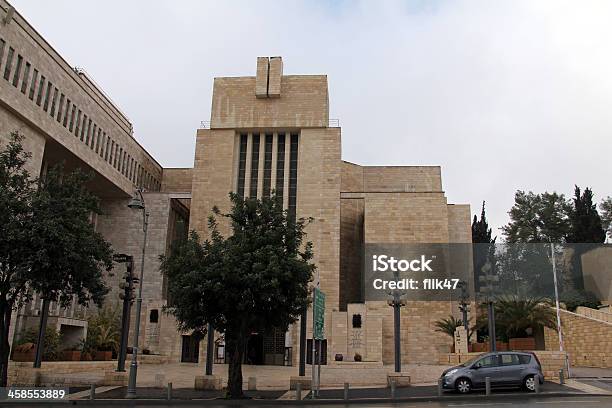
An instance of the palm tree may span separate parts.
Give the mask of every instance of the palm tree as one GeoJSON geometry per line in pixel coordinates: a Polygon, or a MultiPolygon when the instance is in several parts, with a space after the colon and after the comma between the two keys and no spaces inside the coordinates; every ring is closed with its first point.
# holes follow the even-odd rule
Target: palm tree
{"type": "MultiPolygon", "coordinates": [[[[556,329],[556,315],[549,300],[544,298],[528,297],[525,298],[515,295],[499,297],[495,302],[495,318],[496,332],[498,336],[506,340],[518,337],[528,337],[539,328],[544,327],[556,329]]],[[[486,311],[486,305],[481,305],[481,311],[476,326],[480,329],[488,327],[488,321],[486,311]]]]}
{"type": "MultiPolygon", "coordinates": [[[[453,316],[449,314],[449,317],[440,319],[433,324],[436,326],[436,331],[443,333],[449,336],[454,339],[455,329],[464,325],[462,319],[457,319],[453,316]]],[[[468,337],[468,343],[471,336],[474,328],[470,328],[467,333],[468,337]]]]}
{"type": "Polygon", "coordinates": [[[539,298],[521,298],[518,296],[507,296],[499,298],[495,305],[496,326],[503,328],[508,338],[521,337],[525,337],[540,327],[547,327],[552,329],[556,329],[556,315],[550,303],[547,299],[539,298]]]}

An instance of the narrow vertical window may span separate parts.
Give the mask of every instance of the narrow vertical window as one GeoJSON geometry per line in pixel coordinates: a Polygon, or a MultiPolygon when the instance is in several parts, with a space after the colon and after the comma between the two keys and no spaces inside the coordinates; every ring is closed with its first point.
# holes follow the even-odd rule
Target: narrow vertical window
{"type": "Polygon", "coordinates": [[[83,118],[81,126],[80,137],[80,139],[81,141],[85,141],[86,130],[87,124],[87,115],[83,114],[83,118]]]}
{"type": "Polygon", "coordinates": [[[263,193],[263,197],[269,197],[271,189],[271,174],[272,160],[272,156],[273,134],[265,134],[264,158],[263,193]]]}
{"type": "Polygon", "coordinates": [[[252,134],[253,141],[252,142],[251,168],[250,189],[249,196],[255,198],[257,197],[258,172],[259,164],[260,134],[252,134]]]}
{"type": "Polygon", "coordinates": [[[242,198],[244,197],[245,177],[246,168],[247,146],[248,134],[240,134],[239,155],[238,177],[237,184],[237,194],[242,198]]]}
{"type": "Polygon", "coordinates": [[[44,101],[43,109],[46,113],[48,111],[50,99],[51,99],[51,92],[53,84],[49,81],[47,84],[47,86],[44,101]]]}
{"type": "Polygon", "coordinates": [[[110,139],[108,136],[106,139],[106,146],[104,154],[104,157],[105,161],[109,162],[109,153],[110,139]]]}
{"type": "Polygon", "coordinates": [[[76,106],[73,105],[72,108],[70,119],[69,131],[71,132],[73,131],[73,127],[75,118],[76,106]]]}
{"type": "Polygon", "coordinates": [[[26,93],[28,84],[29,76],[31,68],[31,64],[28,62],[26,62],[24,72],[21,88],[21,92],[25,95],[26,93]]]}
{"type": "Polygon", "coordinates": [[[111,150],[112,156],[112,164],[114,168],[116,168],[117,162],[117,146],[114,141],[112,141],[113,147],[111,150]]]}
{"type": "Polygon", "coordinates": [[[284,190],[284,180],[285,158],[285,135],[286,134],[282,133],[277,135],[277,163],[276,186],[275,188],[277,197],[282,201],[284,190]]]}
{"type": "Polygon", "coordinates": [[[67,98],[66,107],[65,114],[64,112],[63,125],[65,127],[67,127],[70,113],[71,103],[70,99],[67,98]]]}
{"type": "Polygon", "coordinates": [[[46,79],[42,74],[38,85],[38,93],[36,101],[37,106],[41,106],[42,99],[44,91],[45,81],[46,83],[46,79]]]}
{"type": "Polygon", "coordinates": [[[8,81],[9,80],[12,67],[12,64],[15,50],[11,47],[9,47],[9,49],[5,66],[4,75],[4,79],[8,81]]]}
{"type": "Polygon", "coordinates": [[[84,127],[84,133],[83,138],[85,142],[86,145],[89,146],[91,133],[92,123],[91,119],[90,118],[86,121],[84,121],[84,124],[87,123],[87,128],[84,127]]]}
{"type": "Polygon", "coordinates": [[[55,112],[57,101],[59,90],[56,88],[55,87],[51,104],[50,112],[50,116],[53,117],[55,116],[55,112]]]}
{"type": "Polygon", "coordinates": [[[93,131],[91,131],[91,133],[90,137],[91,137],[89,146],[92,151],[94,149],[94,145],[96,141],[97,124],[93,123],[93,131]]]}
{"type": "Polygon", "coordinates": [[[75,137],[79,137],[80,133],[79,131],[80,127],[81,119],[81,111],[79,108],[77,115],[75,127],[75,137]]]}
{"type": "MultiPolygon", "coordinates": [[[[100,148],[101,136],[102,132],[101,128],[98,128],[96,139],[95,148],[95,152],[98,153],[99,153],[101,149],[100,148]]],[[[103,140],[102,141],[103,143],[103,140]]]]}
{"type": "Polygon", "coordinates": [[[23,57],[20,55],[18,55],[17,58],[16,68],[13,77],[12,85],[15,87],[18,87],[20,77],[21,73],[21,69],[23,61],[23,57]]]}
{"type": "Polygon", "coordinates": [[[298,134],[291,134],[290,151],[289,183],[289,199],[288,206],[289,216],[295,220],[296,216],[296,208],[297,186],[297,175],[298,153],[298,134]]]}
{"type": "Polygon", "coordinates": [[[61,123],[63,110],[64,105],[65,95],[62,93],[61,93],[59,102],[58,107],[57,115],[56,120],[59,123],[61,123]]]}
{"type": "Polygon", "coordinates": [[[2,60],[4,55],[4,51],[6,43],[5,41],[6,40],[0,39],[0,67],[2,64],[2,60]]]}
{"type": "Polygon", "coordinates": [[[36,69],[34,69],[31,81],[29,94],[29,98],[30,100],[34,100],[36,85],[38,78],[38,70],[36,69]]]}

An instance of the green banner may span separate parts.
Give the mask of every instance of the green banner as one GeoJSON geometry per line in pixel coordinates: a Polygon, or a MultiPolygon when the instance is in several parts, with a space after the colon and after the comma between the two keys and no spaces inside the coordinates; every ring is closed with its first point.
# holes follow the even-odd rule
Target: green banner
{"type": "Polygon", "coordinates": [[[314,292],[313,308],[314,314],[314,338],[317,340],[322,340],[325,338],[324,329],[325,302],[325,295],[322,291],[315,287],[314,292]]]}

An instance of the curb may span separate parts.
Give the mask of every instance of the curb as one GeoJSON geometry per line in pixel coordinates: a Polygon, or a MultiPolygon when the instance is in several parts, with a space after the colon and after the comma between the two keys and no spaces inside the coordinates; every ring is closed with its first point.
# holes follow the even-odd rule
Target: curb
{"type": "MultiPolygon", "coordinates": [[[[550,392],[552,393],[529,394],[494,394],[489,396],[483,395],[464,396],[452,395],[438,397],[434,396],[405,397],[392,399],[388,398],[371,398],[351,399],[347,401],[340,399],[308,399],[299,401],[293,400],[284,400],[246,399],[240,400],[206,399],[183,400],[175,399],[171,400],[159,399],[105,399],[58,401],[37,401],[36,404],[47,405],[47,404],[68,403],[72,405],[93,406],[102,406],[125,405],[135,406],[140,405],[171,405],[229,406],[227,407],[250,405],[254,406],[269,405],[335,405],[358,404],[379,404],[421,402],[481,402],[502,400],[520,400],[574,397],[591,397],[612,398],[612,396],[604,394],[592,394],[569,392],[550,392]]],[[[24,406],[25,401],[15,402],[2,401],[7,405],[24,406]]]]}

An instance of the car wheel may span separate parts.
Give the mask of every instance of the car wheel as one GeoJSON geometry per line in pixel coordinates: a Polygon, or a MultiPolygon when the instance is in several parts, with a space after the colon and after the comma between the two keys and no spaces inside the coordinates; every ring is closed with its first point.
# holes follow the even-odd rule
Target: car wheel
{"type": "Polygon", "coordinates": [[[472,387],[470,380],[466,378],[461,378],[456,381],[455,386],[456,390],[460,393],[465,394],[469,393],[471,390],[471,385],[472,387]]]}
{"type": "Polygon", "coordinates": [[[531,375],[531,376],[526,377],[523,382],[523,387],[529,392],[534,392],[536,386],[535,381],[537,381],[535,377],[536,376],[531,375]]]}

